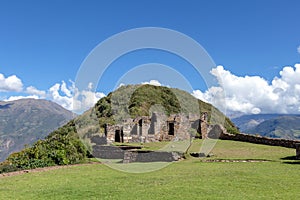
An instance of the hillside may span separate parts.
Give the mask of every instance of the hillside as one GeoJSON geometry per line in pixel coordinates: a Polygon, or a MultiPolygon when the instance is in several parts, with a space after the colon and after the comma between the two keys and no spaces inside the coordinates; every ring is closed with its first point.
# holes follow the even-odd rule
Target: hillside
{"type": "MultiPolygon", "coordinates": [[[[67,124],[52,133],[43,140],[40,140],[31,147],[25,148],[20,152],[10,155],[5,163],[3,164],[2,171],[8,171],[18,169],[25,169],[55,165],[61,165],[77,163],[85,159],[88,155],[87,149],[91,151],[90,146],[82,146],[83,142],[86,144],[91,144],[91,139],[93,135],[101,133],[104,134],[104,130],[105,124],[114,124],[128,118],[143,115],[148,115],[153,111],[160,111],[164,110],[167,115],[177,113],[193,113],[208,112],[209,123],[223,123],[227,130],[232,133],[237,133],[238,131],[232,122],[217,109],[211,105],[198,100],[187,92],[176,89],[147,85],[128,85],[120,88],[99,100],[94,107],[72,120],[67,124]]],[[[1,173],[1,165],[0,170],[1,173]]]]}
{"type": "Polygon", "coordinates": [[[43,138],[56,129],[66,123],[73,118],[73,113],[67,110],[55,103],[46,100],[26,99],[19,100],[6,102],[0,102],[0,161],[3,161],[10,153],[21,150],[25,144],[32,144],[36,141],[43,138]]]}
{"type": "Polygon", "coordinates": [[[274,114],[260,114],[256,115],[247,115],[237,118],[231,120],[239,127],[241,132],[253,134],[258,134],[262,136],[277,138],[294,139],[300,139],[300,115],[294,115],[274,114]]]}
{"type": "Polygon", "coordinates": [[[227,130],[232,133],[236,133],[238,132],[233,122],[215,107],[210,104],[197,99],[187,92],[179,89],[149,85],[129,85],[127,86],[123,86],[98,101],[95,106],[95,111],[100,120],[100,126],[102,126],[106,123],[114,123],[118,122],[122,119],[130,118],[134,118],[138,116],[149,116],[152,111],[163,111],[168,115],[176,113],[195,114],[200,114],[200,112],[208,112],[208,120],[213,124],[219,123],[224,125],[227,130]]]}

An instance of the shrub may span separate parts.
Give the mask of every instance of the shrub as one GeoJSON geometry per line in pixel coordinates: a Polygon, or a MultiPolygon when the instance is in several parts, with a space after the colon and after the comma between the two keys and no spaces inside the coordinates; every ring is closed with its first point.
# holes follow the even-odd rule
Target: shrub
{"type": "Polygon", "coordinates": [[[2,173],[6,173],[16,171],[18,170],[15,166],[11,164],[7,161],[0,163],[0,174],[2,173]]]}
{"type": "MultiPolygon", "coordinates": [[[[31,169],[40,167],[44,167],[56,165],[64,165],[78,163],[83,161],[87,156],[87,150],[77,135],[76,132],[74,123],[71,122],[66,125],[51,133],[46,139],[37,141],[32,147],[28,148],[28,147],[19,152],[11,154],[7,159],[6,163],[10,165],[12,170],[23,169],[31,169]]],[[[5,165],[6,166],[5,170],[9,167],[5,165]]]]}

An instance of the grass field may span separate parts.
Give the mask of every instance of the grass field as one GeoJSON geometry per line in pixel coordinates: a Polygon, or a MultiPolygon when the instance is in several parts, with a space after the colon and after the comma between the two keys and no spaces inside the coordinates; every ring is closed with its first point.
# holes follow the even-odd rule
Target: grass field
{"type": "MultiPolygon", "coordinates": [[[[67,168],[64,168],[42,172],[32,172],[20,175],[0,178],[0,199],[300,199],[300,163],[291,159],[295,154],[295,150],[279,147],[275,147],[230,141],[219,141],[211,154],[215,155],[209,159],[232,159],[237,160],[242,159],[268,160],[268,162],[231,162],[227,163],[219,162],[201,162],[199,158],[195,158],[188,156],[187,160],[176,162],[162,169],[148,173],[134,174],[121,172],[110,168],[102,164],[72,166],[67,168]]],[[[201,141],[195,141],[189,151],[198,151],[201,141]]]]}

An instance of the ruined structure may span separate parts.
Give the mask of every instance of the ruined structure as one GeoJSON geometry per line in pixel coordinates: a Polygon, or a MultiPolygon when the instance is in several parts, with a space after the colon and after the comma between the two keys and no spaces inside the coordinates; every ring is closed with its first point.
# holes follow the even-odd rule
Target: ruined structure
{"type": "MultiPolygon", "coordinates": [[[[148,142],[171,141],[185,140],[190,139],[196,135],[195,133],[199,133],[203,139],[213,139],[232,140],[275,146],[279,146],[296,149],[296,154],[295,158],[300,160],[300,140],[291,140],[276,138],[270,138],[248,134],[238,133],[240,134],[231,134],[220,124],[214,124],[212,125],[208,123],[208,113],[202,113],[201,116],[193,114],[186,115],[182,114],[173,114],[167,117],[164,113],[153,112],[151,116],[142,116],[134,119],[130,118],[124,120],[120,123],[114,125],[106,124],[105,129],[105,137],[101,137],[101,142],[99,138],[94,138],[93,143],[98,144],[93,147],[95,152],[104,157],[108,155],[111,157],[124,158],[126,163],[128,159],[132,162],[139,160],[146,160],[147,154],[140,155],[133,151],[126,154],[124,154],[125,150],[119,150],[119,147],[105,146],[101,146],[101,145],[114,142],[126,143],[135,142],[148,142]],[[119,151],[112,151],[108,148],[117,148],[119,151]],[[108,154],[110,151],[114,153],[113,155],[108,154]]],[[[170,154],[164,158],[166,159],[173,160],[179,159],[177,157],[170,154]]],[[[158,153],[157,156],[160,157],[163,155],[158,153]]]]}
{"type": "Polygon", "coordinates": [[[207,131],[208,127],[207,118],[207,113],[202,113],[201,119],[199,115],[193,114],[186,115],[182,114],[174,114],[167,116],[163,113],[153,112],[151,116],[144,116],[138,117],[134,119],[131,118],[123,120],[122,123],[117,124],[113,125],[107,124],[105,126],[105,134],[108,143],[115,142],[153,142],[160,141],[183,140],[190,139],[191,135],[195,134],[197,132],[207,137],[207,131]]]}
{"type": "Polygon", "coordinates": [[[209,129],[208,120],[208,115],[205,111],[205,113],[202,113],[200,120],[200,132],[198,131],[200,133],[201,133],[202,138],[208,138],[208,127],[209,129]]]}

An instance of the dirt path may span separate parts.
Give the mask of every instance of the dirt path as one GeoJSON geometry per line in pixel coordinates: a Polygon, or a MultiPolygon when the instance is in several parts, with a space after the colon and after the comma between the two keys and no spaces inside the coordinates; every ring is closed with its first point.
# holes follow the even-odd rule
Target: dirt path
{"type": "Polygon", "coordinates": [[[98,162],[88,162],[90,163],[78,164],[69,165],[57,166],[53,166],[41,168],[30,169],[28,170],[24,170],[12,172],[0,174],[0,178],[13,176],[29,173],[41,172],[53,170],[64,168],[69,168],[75,166],[81,166],[95,164],[102,164],[98,162]]]}

